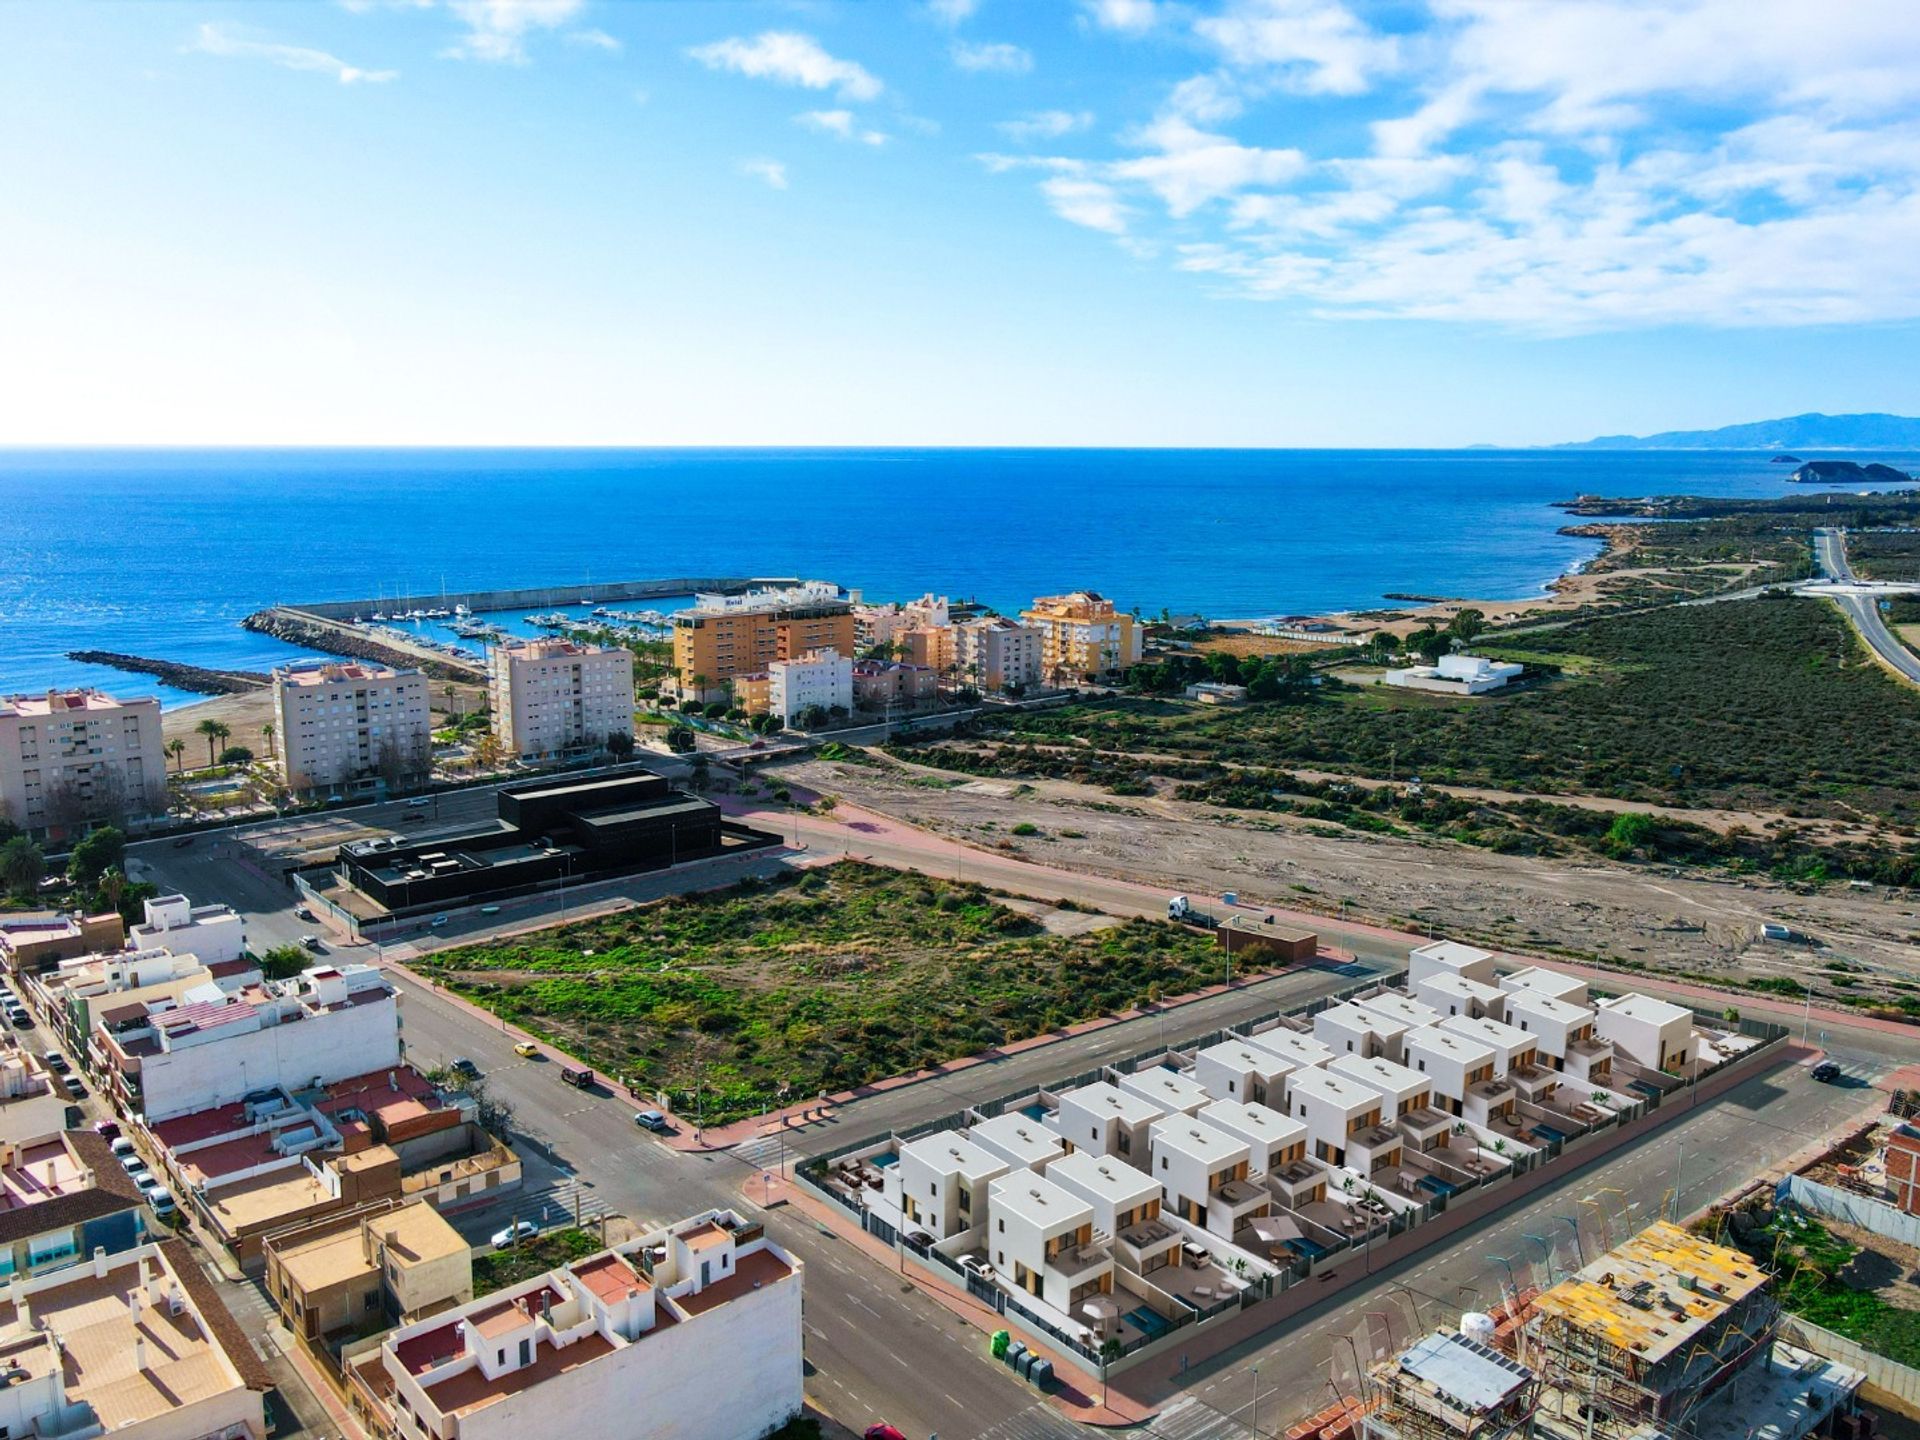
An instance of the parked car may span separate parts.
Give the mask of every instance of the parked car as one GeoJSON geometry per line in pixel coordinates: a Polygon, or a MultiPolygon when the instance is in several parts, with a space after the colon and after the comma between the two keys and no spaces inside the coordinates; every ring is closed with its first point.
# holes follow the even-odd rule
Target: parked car
{"type": "Polygon", "coordinates": [[[151,1172],[143,1164],[127,1172],[130,1178],[138,1189],[144,1194],[148,1189],[155,1188],[158,1184],[151,1172]]]}
{"type": "Polygon", "coordinates": [[[114,1121],[107,1118],[94,1122],[93,1127],[95,1133],[111,1142],[121,1138],[121,1127],[114,1121]]]}
{"type": "Polygon", "coordinates": [[[522,1041],[514,1044],[514,1052],[523,1057],[532,1058],[538,1056],[540,1052],[537,1046],[529,1041],[522,1041]]]}
{"type": "Polygon", "coordinates": [[[303,905],[304,906],[297,907],[294,913],[298,919],[308,922],[314,922],[316,918],[314,913],[311,908],[303,905]]]}
{"type": "Polygon", "coordinates": [[[146,1199],[156,1215],[163,1218],[176,1213],[177,1207],[170,1193],[166,1189],[157,1186],[146,1192],[146,1199]]]}
{"type": "Polygon", "coordinates": [[[8,1011],[8,1020],[15,1028],[26,1029],[33,1028],[34,1023],[30,1014],[23,1009],[15,1007],[8,1011]]]}
{"type": "Polygon", "coordinates": [[[670,1126],[666,1117],[661,1111],[654,1109],[635,1112],[633,1119],[636,1124],[655,1133],[668,1133],[670,1126]]]}
{"type": "Polygon", "coordinates": [[[431,802],[429,798],[425,797],[416,797],[406,801],[407,808],[412,809],[424,809],[428,807],[431,802]]]}
{"type": "Polygon", "coordinates": [[[497,904],[490,904],[480,907],[479,913],[483,915],[496,915],[500,913],[501,907],[497,904]]]}
{"type": "Polygon", "coordinates": [[[192,835],[186,835],[176,838],[172,843],[172,848],[178,849],[185,848],[192,846],[195,842],[196,837],[192,835]]]}
{"type": "Polygon", "coordinates": [[[582,1067],[561,1067],[560,1076],[563,1082],[582,1090],[593,1089],[595,1082],[595,1075],[591,1069],[582,1067]]]}
{"type": "Polygon", "coordinates": [[[448,923],[449,917],[444,914],[434,915],[429,922],[429,928],[438,929],[445,927],[448,923]]]}
{"type": "Polygon", "coordinates": [[[48,1051],[44,1057],[47,1067],[57,1074],[65,1075],[71,1068],[69,1063],[61,1052],[55,1051],[48,1051]]]}
{"type": "Polygon", "coordinates": [[[1824,1061],[1812,1068],[1810,1073],[1813,1080],[1824,1083],[1830,1083],[1840,1078],[1842,1072],[1840,1066],[1832,1061],[1824,1061]]]}
{"type": "Polygon", "coordinates": [[[864,1440],[905,1440],[903,1433],[891,1424],[879,1423],[869,1427],[864,1433],[864,1440]]]}
{"type": "Polygon", "coordinates": [[[302,937],[301,944],[309,950],[315,953],[325,953],[325,947],[320,937],[314,934],[310,934],[302,937]]]}
{"type": "Polygon", "coordinates": [[[480,1072],[474,1061],[466,1057],[460,1057],[450,1062],[449,1069],[456,1073],[470,1078],[479,1076],[480,1072]]]}
{"type": "Polygon", "coordinates": [[[117,1158],[123,1158],[135,1154],[135,1147],[132,1139],[119,1135],[110,1138],[110,1149],[117,1158]]]}
{"type": "Polygon", "coordinates": [[[511,1248],[522,1240],[533,1238],[539,1233],[539,1225],[527,1220],[520,1220],[493,1234],[491,1242],[494,1249],[503,1250],[511,1248]]]}

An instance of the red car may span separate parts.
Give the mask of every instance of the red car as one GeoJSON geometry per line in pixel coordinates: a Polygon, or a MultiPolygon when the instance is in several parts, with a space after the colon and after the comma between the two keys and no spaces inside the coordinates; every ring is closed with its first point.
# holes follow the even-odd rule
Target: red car
{"type": "Polygon", "coordinates": [[[865,1431],[863,1440],[906,1440],[905,1436],[896,1428],[886,1423],[879,1423],[871,1426],[865,1431]]]}

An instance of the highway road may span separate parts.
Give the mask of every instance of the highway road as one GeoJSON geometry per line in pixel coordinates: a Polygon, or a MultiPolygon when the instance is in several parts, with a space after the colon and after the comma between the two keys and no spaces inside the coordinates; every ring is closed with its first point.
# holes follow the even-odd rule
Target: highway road
{"type": "MultiPolygon", "coordinates": [[[[1358,956],[1354,965],[1297,972],[924,1082],[864,1097],[770,1146],[759,1142],[740,1152],[692,1155],[672,1150],[633,1126],[631,1102],[607,1091],[587,1095],[563,1086],[549,1063],[518,1058],[505,1031],[398,972],[408,1057],[425,1068],[463,1055],[480,1066],[495,1094],[512,1104],[527,1177],[522,1194],[457,1217],[462,1232],[478,1242],[518,1214],[556,1224],[576,1213],[591,1224],[606,1215],[646,1226],[718,1204],[739,1204],[763,1165],[939,1117],[967,1105],[1344,987],[1359,975],[1403,967],[1406,941],[1325,922],[1321,932],[1358,956]]],[[[1527,1234],[1574,1236],[1561,1211],[1590,1226],[1623,1227],[1653,1214],[1676,1182],[1691,1207],[1795,1149],[1872,1098],[1863,1090],[1814,1085],[1798,1068],[1749,1082],[1580,1175],[1442,1248],[1413,1258],[1323,1312],[1288,1322],[1275,1340],[1228,1353],[1159,1386],[1168,1411],[1152,1430],[1173,1440],[1245,1437],[1256,1366],[1263,1395],[1260,1432],[1274,1433],[1316,1402],[1336,1338],[1394,1303],[1418,1308],[1421,1325],[1447,1320],[1476,1294],[1489,1304],[1495,1252],[1517,1269],[1545,1253],[1527,1234]]],[[[1041,1440],[1078,1433],[1029,1388],[985,1356],[985,1336],[796,1211],[768,1212],[769,1233],[807,1262],[806,1339],[809,1396],[856,1430],[884,1418],[911,1436],[1041,1440]]],[[[1048,898],[1070,898],[1123,913],[1163,913],[1164,895],[1143,886],[1044,869],[887,822],[787,816],[777,822],[813,857],[847,853],[1048,898]]],[[[249,850],[222,836],[177,849],[164,840],[137,846],[133,854],[156,882],[243,910],[256,949],[312,931],[293,914],[293,892],[247,863],[249,850]]],[[[1920,1039],[1854,1027],[1819,1037],[1856,1077],[1871,1078],[1920,1057],[1920,1039]]],[[[307,840],[319,844],[345,821],[400,826],[407,807],[394,804],[303,823],[307,840]]],[[[492,812],[484,789],[442,798],[441,823],[492,812]]],[[[648,881],[663,888],[687,883],[684,873],[648,881]]],[[[1397,1342],[1410,1318],[1390,1321],[1397,1342]]]]}
{"type": "MultiPolygon", "coordinates": [[[[1886,665],[1912,683],[1920,685],[1920,656],[1906,647],[1887,625],[1880,609],[1880,598],[1870,593],[1854,594],[1838,593],[1827,596],[1839,606],[1864,641],[1886,665]]],[[[1824,528],[1815,532],[1816,559],[1825,578],[1840,584],[1860,584],[1847,559],[1844,530],[1824,528]]]]}

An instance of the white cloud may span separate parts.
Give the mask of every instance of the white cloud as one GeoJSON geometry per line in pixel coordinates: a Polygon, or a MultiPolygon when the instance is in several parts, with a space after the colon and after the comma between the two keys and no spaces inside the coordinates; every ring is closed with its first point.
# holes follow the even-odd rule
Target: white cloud
{"type": "Polygon", "coordinates": [[[467,26],[467,33],[444,53],[451,57],[502,63],[523,63],[526,59],[525,41],[533,32],[557,29],[571,22],[584,7],[584,0],[448,0],[449,9],[467,26]]]}
{"type": "Polygon", "coordinates": [[[354,66],[325,51],[301,46],[244,39],[215,24],[202,24],[187,50],[229,58],[257,59],[288,69],[325,75],[344,85],[386,83],[398,77],[396,70],[369,70],[354,66]]]}
{"type": "Polygon", "coordinates": [[[569,43],[586,48],[598,49],[609,53],[620,54],[625,48],[621,41],[604,30],[590,27],[567,32],[565,38],[569,43]]]}
{"type": "Polygon", "coordinates": [[[1156,152],[1138,159],[1118,162],[1108,167],[1110,176],[1141,183],[1157,193],[1175,218],[1187,216],[1206,203],[1254,186],[1279,184],[1300,175],[1309,165],[1302,151],[1242,146],[1227,137],[1201,130],[1179,117],[1164,117],[1132,134],[1133,142],[1156,152]]]}
{"type": "Polygon", "coordinates": [[[978,0],[927,0],[927,11],[940,23],[951,26],[956,26],[971,18],[978,8],[978,0]]]}
{"type": "Polygon", "coordinates": [[[1040,191],[1056,214],[1073,223],[1116,236],[1127,235],[1130,212],[1112,187],[1098,181],[1070,176],[1058,176],[1041,182],[1040,191]]]}
{"type": "Polygon", "coordinates": [[[1070,112],[1061,110],[1030,112],[1023,116],[998,123],[997,128],[1019,143],[1032,143],[1039,140],[1051,140],[1088,129],[1093,125],[1095,117],[1091,111],[1070,112]]]}
{"type": "Polygon", "coordinates": [[[844,141],[855,141],[875,147],[885,144],[888,137],[880,131],[861,127],[851,111],[844,109],[804,111],[794,117],[796,123],[820,133],[827,134],[844,141]]]}
{"type": "Polygon", "coordinates": [[[1140,35],[1153,28],[1161,16],[1155,0],[1082,0],[1082,8],[1092,23],[1100,28],[1129,35],[1140,35]]]}
{"type": "Polygon", "coordinates": [[[770,158],[756,157],[740,161],[737,168],[741,174],[761,181],[773,189],[785,191],[789,188],[786,166],[781,162],[770,158]]]}
{"type": "Polygon", "coordinates": [[[1033,58],[1029,52],[1018,46],[1006,43],[976,43],[958,42],[951,47],[950,55],[955,65],[962,70],[971,73],[1025,74],[1033,70],[1033,58]]]}
{"type": "Polygon", "coordinates": [[[1376,76],[1398,64],[1398,43],[1393,37],[1374,33],[1338,0],[1234,0],[1221,15],[1201,19],[1194,27],[1197,33],[1216,47],[1226,62],[1237,67],[1275,70],[1284,85],[1309,93],[1353,95],[1367,92],[1376,76]]]}
{"type": "Polygon", "coordinates": [[[853,101],[873,100],[883,89],[881,81],[856,62],[836,58],[823,49],[811,36],[796,32],[766,31],[750,40],[736,36],[692,49],[688,54],[709,68],[816,90],[836,90],[843,99],[853,101]]]}

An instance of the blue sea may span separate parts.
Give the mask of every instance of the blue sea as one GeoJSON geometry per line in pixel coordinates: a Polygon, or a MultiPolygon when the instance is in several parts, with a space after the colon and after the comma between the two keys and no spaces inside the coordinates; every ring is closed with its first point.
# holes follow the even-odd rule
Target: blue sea
{"type": "Polygon", "coordinates": [[[78,683],[180,703],[194,698],[124,673],[66,661],[65,651],[94,647],[203,665],[265,669],[304,653],[238,628],[244,614],[271,603],[551,585],[557,601],[582,582],[710,574],[769,574],[831,579],[873,598],[910,598],[929,590],[1015,609],[1037,594],[1091,587],[1128,606],[1229,618],[1373,607],[1389,592],[1522,599],[1597,553],[1595,543],[1556,534],[1567,518],[1550,503],[1584,493],[1764,496],[1785,493],[1790,469],[1757,452],[970,450],[406,450],[0,450],[0,694],[78,683]]]}

